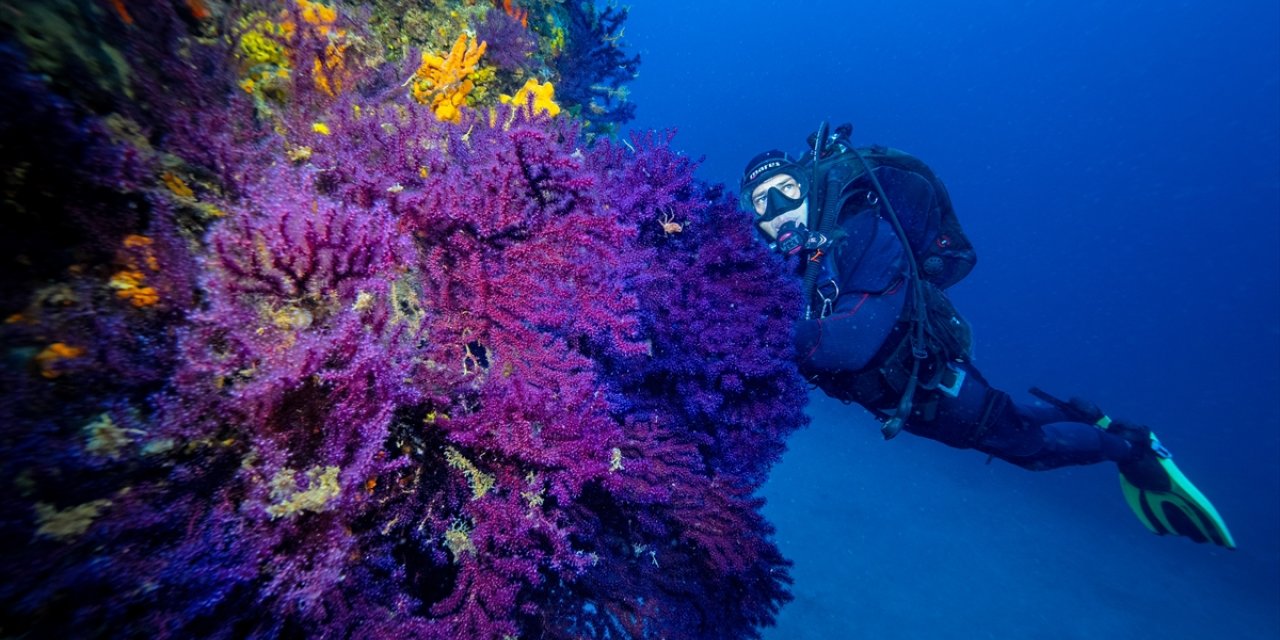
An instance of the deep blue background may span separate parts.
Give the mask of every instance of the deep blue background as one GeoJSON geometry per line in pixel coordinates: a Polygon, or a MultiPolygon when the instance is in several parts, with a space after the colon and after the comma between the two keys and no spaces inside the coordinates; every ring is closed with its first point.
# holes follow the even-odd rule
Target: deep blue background
{"type": "Polygon", "coordinates": [[[647,2],[632,6],[625,43],[644,57],[632,97],[639,105],[637,128],[678,127],[677,147],[704,159],[702,177],[735,185],[745,160],[765,148],[797,151],[822,119],[854,122],[856,143],[893,145],[924,158],[947,183],[961,220],[980,253],[979,267],[952,294],[976,329],[978,363],[992,381],[1023,399],[1029,385],[1092,398],[1111,413],[1151,424],[1228,521],[1241,549],[1232,552],[1148,534],[1126,510],[1109,465],[1035,474],[907,436],[885,445],[863,412],[815,397],[813,427],[796,435],[765,491],[782,550],[795,560],[796,602],[786,608],[772,637],[1280,638],[1280,129],[1280,2],[783,2],[719,1],[647,2]]]}

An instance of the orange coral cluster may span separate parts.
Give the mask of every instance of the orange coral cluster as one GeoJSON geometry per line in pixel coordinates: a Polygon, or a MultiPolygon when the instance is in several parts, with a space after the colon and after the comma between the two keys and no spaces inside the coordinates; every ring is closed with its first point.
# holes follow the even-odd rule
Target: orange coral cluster
{"type": "Polygon", "coordinates": [[[134,19],[128,11],[124,3],[124,0],[111,0],[111,5],[112,7],[123,22],[128,25],[134,24],[134,19]]]}
{"type": "Polygon", "coordinates": [[[414,74],[412,91],[414,97],[419,103],[431,105],[434,112],[440,120],[457,123],[461,118],[461,107],[474,87],[471,77],[488,44],[484,42],[478,43],[464,34],[459,36],[448,55],[443,57],[427,53],[423,53],[421,65],[414,74]]]}
{"type": "Polygon", "coordinates": [[[51,344],[35,356],[34,361],[39,368],[42,376],[49,379],[56,378],[63,374],[56,363],[65,360],[77,358],[86,352],[83,348],[72,346],[62,342],[57,342],[51,344]]]}
{"type": "Polygon", "coordinates": [[[145,276],[143,267],[152,272],[159,271],[159,264],[151,249],[152,239],[141,235],[129,235],[123,240],[125,268],[115,273],[108,282],[109,287],[116,290],[117,296],[128,301],[138,309],[154,305],[159,302],[159,294],[154,287],[144,286],[145,276]]]}
{"type": "MultiPolygon", "coordinates": [[[[270,21],[260,11],[240,21],[245,29],[238,44],[238,54],[250,67],[248,75],[239,85],[248,93],[253,93],[262,85],[268,85],[274,80],[287,77],[292,70],[291,54],[287,47],[297,33],[298,26],[290,17],[288,11],[281,11],[279,22],[270,21]]],[[[342,91],[345,77],[348,72],[345,54],[351,43],[346,30],[337,27],[338,13],[336,9],[323,3],[306,0],[295,0],[302,22],[311,26],[315,34],[327,40],[324,53],[312,61],[312,77],[316,87],[328,95],[334,96],[342,91]]]]}
{"type": "Polygon", "coordinates": [[[192,17],[198,20],[205,20],[213,16],[212,12],[208,4],[203,0],[186,0],[186,5],[192,17]]]}
{"type": "Polygon", "coordinates": [[[513,3],[513,0],[503,0],[502,7],[507,14],[521,23],[522,27],[528,28],[528,10],[516,8],[513,3]]]}
{"type": "Polygon", "coordinates": [[[342,77],[346,69],[344,54],[351,43],[345,40],[346,32],[334,26],[337,20],[337,13],[335,9],[319,3],[306,0],[298,0],[298,4],[302,11],[303,20],[316,27],[317,32],[322,36],[333,36],[325,48],[323,59],[318,58],[314,61],[312,74],[316,87],[333,97],[342,91],[342,77]]]}
{"type": "MultiPolygon", "coordinates": [[[[213,14],[208,4],[203,0],[186,0],[185,4],[190,16],[199,21],[208,20],[213,14]]],[[[134,19],[128,11],[123,0],[110,0],[111,5],[123,22],[129,25],[134,24],[134,19]]]]}
{"type": "Polygon", "coordinates": [[[184,180],[172,172],[166,171],[161,176],[161,180],[170,191],[175,195],[181,198],[194,198],[194,192],[184,180]]]}

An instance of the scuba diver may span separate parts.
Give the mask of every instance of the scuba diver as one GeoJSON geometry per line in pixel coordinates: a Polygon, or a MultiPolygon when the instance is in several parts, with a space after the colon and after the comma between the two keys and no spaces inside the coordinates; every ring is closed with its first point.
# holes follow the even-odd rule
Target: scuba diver
{"type": "Polygon", "coordinates": [[[741,205],[753,216],[756,229],[803,274],[806,314],[795,323],[794,346],[801,373],[829,396],[866,407],[881,423],[886,440],[903,430],[959,448],[972,448],[1033,471],[1110,461],[1118,465],[1124,497],[1141,522],[1156,534],[1173,534],[1234,549],[1235,544],[1225,524],[1207,498],[1178,470],[1170,453],[1147,427],[1110,418],[1095,406],[1081,399],[1061,400],[1035,387],[1030,392],[1044,403],[1020,404],[989,384],[972,362],[969,325],[951,304],[943,290],[965,277],[976,263],[976,253],[960,227],[945,187],[924,163],[903,152],[883,147],[855,148],[849,141],[849,124],[830,132],[825,122],[809,139],[809,149],[799,159],[777,150],[765,151],[749,161],[741,181],[741,205]]]}

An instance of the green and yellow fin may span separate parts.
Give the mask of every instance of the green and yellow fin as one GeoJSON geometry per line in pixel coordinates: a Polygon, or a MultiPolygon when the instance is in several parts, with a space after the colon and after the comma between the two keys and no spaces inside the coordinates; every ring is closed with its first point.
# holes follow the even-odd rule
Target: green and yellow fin
{"type": "Polygon", "coordinates": [[[1197,542],[1210,542],[1229,549],[1235,549],[1235,543],[1224,521],[1208,498],[1182,473],[1171,458],[1153,456],[1141,462],[1142,473],[1121,472],[1120,479],[1123,495],[1136,516],[1148,529],[1159,535],[1171,534],[1185,536],[1197,542]]]}

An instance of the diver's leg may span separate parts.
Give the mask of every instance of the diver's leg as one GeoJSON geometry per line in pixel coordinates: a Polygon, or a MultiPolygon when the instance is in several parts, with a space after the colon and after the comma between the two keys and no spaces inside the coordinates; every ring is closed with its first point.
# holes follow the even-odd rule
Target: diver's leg
{"type": "Polygon", "coordinates": [[[1133,447],[1125,439],[1082,422],[1074,422],[1056,408],[1033,405],[1017,405],[1003,392],[990,386],[978,370],[969,364],[964,364],[966,378],[955,398],[939,394],[935,415],[932,420],[908,421],[908,431],[958,447],[973,448],[1027,469],[1042,470],[1071,465],[1084,465],[1107,461],[1124,462],[1136,456],[1133,447]]]}
{"type": "Polygon", "coordinates": [[[1227,548],[1236,548],[1227,525],[1207,497],[1178,469],[1167,450],[1146,427],[1120,421],[1110,422],[1105,431],[1084,420],[1080,411],[1071,411],[1077,401],[1060,408],[1046,404],[1016,405],[1007,394],[990,386],[976,369],[965,365],[966,377],[956,397],[940,396],[932,410],[915,412],[905,426],[908,431],[958,447],[971,447],[1032,471],[1111,461],[1117,462],[1124,498],[1140,521],[1154,533],[1184,536],[1198,542],[1211,542],[1227,548]]]}
{"type": "Polygon", "coordinates": [[[1012,456],[1001,456],[998,447],[1000,440],[994,436],[989,442],[998,446],[984,449],[988,442],[979,443],[978,448],[1022,467],[1034,470],[1042,470],[1072,465],[1086,465],[1107,461],[1122,462],[1134,457],[1134,450],[1130,442],[1085,423],[1064,421],[1038,425],[1026,423],[1025,429],[1033,434],[1038,431],[1041,442],[1039,449],[1030,455],[1012,456]]]}

